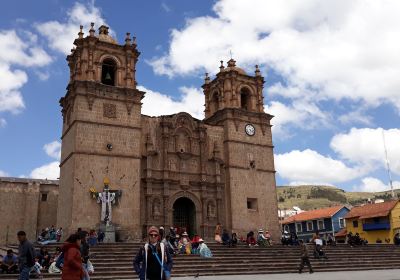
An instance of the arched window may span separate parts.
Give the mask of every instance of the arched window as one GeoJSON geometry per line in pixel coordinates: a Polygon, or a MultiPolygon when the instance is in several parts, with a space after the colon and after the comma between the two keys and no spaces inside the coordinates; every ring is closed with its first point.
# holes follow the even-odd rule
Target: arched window
{"type": "Polygon", "coordinates": [[[108,58],[104,60],[102,64],[102,71],[101,82],[106,85],[115,86],[116,70],[116,64],[114,60],[109,58],[108,58]]]}
{"type": "Polygon", "coordinates": [[[240,92],[240,105],[242,109],[249,110],[250,108],[250,93],[248,89],[246,88],[242,88],[240,92]]]}

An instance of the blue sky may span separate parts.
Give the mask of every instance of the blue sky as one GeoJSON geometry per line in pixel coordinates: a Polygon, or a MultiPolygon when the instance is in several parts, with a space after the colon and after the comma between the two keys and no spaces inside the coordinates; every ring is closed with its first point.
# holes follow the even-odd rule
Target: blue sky
{"type": "Polygon", "coordinates": [[[204,72],[217,73],[220,59],[228,61],[230,49],[238,64],[250,74],[254,73],[254,65],[259,63],[266,80],[264,92],[265,111],[274,115],[273,135],[278,184],[322,184],[335,185],[348,190],[375,191],[388,189],[388,177],[386,173],[382,134],[385,138],[395,187],[400,187],[400,131],[398,127],[400,107],[400,25],[398,1],[278,1],[260,0],[238,1],[230,0],[208,1],[74,1],[47,0],[38,2],[34,1],[8,1],[3,3],[3,14],[0,20],[0,176],[19,176],[41,178],[57,178],[60,149],[61,115],[58,100],[64,95],[68,79],[68,70],[65,58],[82,23],[86,34],[92,21],[99,27],[103,22],[110,26],[113,35],[121,44],[127,31],[136,37],[141,54],[137,67],[137,79],[141,88],[147,92],[142,113],[155,115],[186,111],[201,119],[204,101],[200,86],[203,82],[204,72]]]}

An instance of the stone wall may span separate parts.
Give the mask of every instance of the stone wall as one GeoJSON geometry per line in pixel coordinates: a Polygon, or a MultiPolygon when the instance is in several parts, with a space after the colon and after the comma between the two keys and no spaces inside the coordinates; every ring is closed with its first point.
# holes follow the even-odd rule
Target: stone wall
{"type": "Polygon", "coordinates": [[[58,197],[58,181],[54,180],[40,180],[2,177],[0,180],[0,211],[2,219],[0,234],[0,244],[13,243],[17,243],[16,234],[19,230],[24,230],[27,234],[28,239],[34,240],[41,229],[52,225],[56,225],[58,197]]]}

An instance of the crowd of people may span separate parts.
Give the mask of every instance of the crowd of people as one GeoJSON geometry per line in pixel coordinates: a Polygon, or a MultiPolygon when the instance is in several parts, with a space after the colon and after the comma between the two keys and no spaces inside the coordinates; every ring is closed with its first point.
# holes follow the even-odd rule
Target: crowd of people
{"type": "Polygon", "coordinates": [[[157,228],[157,238],[158,242],[162,243],[170,255],[184,254],[188,255],[193,254],[197,254],[203,257],[208,258],[212,257],[212,253],[204,241],[199,235],[195,234],[194,233],[193,238],[190,238],[185,228],[177,229],[179,228],[170,227],[169,231],[165,231],[164,227],[160,226],[162,227],[157,228]]]}
{"type": "Polygon", "coordinates": [[[368,242],[365,238],[361,238],[358,232],[354,236],[352,232],[349,232],[346,237],[347,241],[346,243],[350,245],[351,247],[367,245],[368,243],[368,242]]]}
{"type": "Polygon", "coordinates": [[[37,241],[39,244],[46,245],[52,243],[60,242],[63,235],[63,231],[62,227],[56,229],[54,225],[52,225],[49,229],[49,227],[42,229],[39,235],[38,236],[37,241]]]}
{"type": "MultiPolygon", "coordinates": [[[[37,278],[41,279],[43,272],[47,271],[50,273],[57,273],[61,274],[61,279],[68,280],[90,280],[90,276],[94,271],[93,265],[90,261],[90,246],[96,246],[98,242],[102,242],[101,238],[104,238],[104,234],[94,234],[78,229],[78,231],[67,238],[63,246],[56,248],[54,253],[50,253],[47,248],[43,246],[36,250],[30,241],[28,240],[24,231],[20,231],[16,234],[19,242],[18,257],[12,249],[8,249],[5,257],[0,256],[0,268],[2,273],[19,273],[19,279],[24,280],[32,278],[37,278]],[[95,235],[96,241],[93,240],[95,235]],[[100,235],[100,239],[97,238],[100,235]]],[[[52,229],[45,229],[46,233],[43,237],[53,234],[52,229]]],[[[57,231],[54,231],[57,235],[57,231]]],[[[61,240],[62,232],[60,238],[61,240]]]]}
{"type": "MultiPolygon", "coordinates": [[[[4,257],[0,256],[0,268],[3,273],[19,273],[19,279],[24,280],[30,277],[41,278],[44,271],[61,274],[61,280],[90,280],[90,276],[94,273],[94,267],[90,260],[90,248],[104,241],[104,232],[92,230],[86,231],[79,228],[76,232],[68,237],[63,246],[56,248],[54,253],[50,253],[45,245],[35,250],[31,242],[27,240],[25,231],[17,232],[19,242],[18,257],[11,248],[4,257]]],[[[196,254],[208,259],[213,256],[211,251],[204,241],[205,240],[195,233],[191,239],[185,228],[176,228],[172,227],[167,231],[162,227],[151,226],[148,231],[145,245],[141,247],[134,259],[133,265],[141,280],[169,280],[173,262],[172,256],[179,254],[191,255],[196,254]]],[[[259,229],[256,234],[252,231],[248,232],[246,238],[238,238],[236,233],[230,233],[219,224],[215,228],[214,237],[215,241],[225,247],[235,247],[240,242],[250,247],[266,247],[272,245],[271,236],[268,230],[259,229]]],[[[309,258],[308,250],[305,242],[295,234],[283,230],[281,240],[282,245],[291,246],[300,246],[300,260],[299,273],[302,273],[304,266],[308,266],[309,272],[314,273],[309,258]]],[[[334,246],[336,243],[332,235],[326,233],[320,234],[317,230],[309,241],[313,244],[313,255],[315,259],[328,259],[324,247],[330,245],[334,246]]],[[[367,244],[366,240],[360,237],[357,232],[354,236],[350,231],[347,235],[347,243],[351,246],[362,246],[367,244]]],[[[52,227],[44,230],[40,237],[55,236],[60,240],[62,236],[62,228],[56,230],[52,227]]],[[[400,245],[400,233],[396,233],[393,241],[396,245],[400,245]]]]}

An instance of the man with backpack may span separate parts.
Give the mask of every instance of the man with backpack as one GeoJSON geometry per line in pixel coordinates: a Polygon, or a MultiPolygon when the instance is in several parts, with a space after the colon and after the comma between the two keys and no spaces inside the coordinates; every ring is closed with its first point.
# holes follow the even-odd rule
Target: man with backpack
{"type": "Polygon", "coordinates": [[[19,241],[19,254],[18,258],[19,264],[19,268],[20,274],[18,279],[21,280],[29,280],[29,274],[31,270],[35,263],[35,252],[32,243],[28,241],[26,237],[26,233],[24,231],[20,231],[17,233],[17,237],[19,241]]]}
{"type": "Polygon", "coordinates": [[[158,240],[159,235],[159,231],[157,227],[151,226],[148,231],[148,242],[142,247],[140,249],[133,262],[134,268],[140,279],[141,280],[166,280],[170,279],[170,275],[172,267],[172,259],[169,252],[164,243],[160,243],[158,240]]]}

